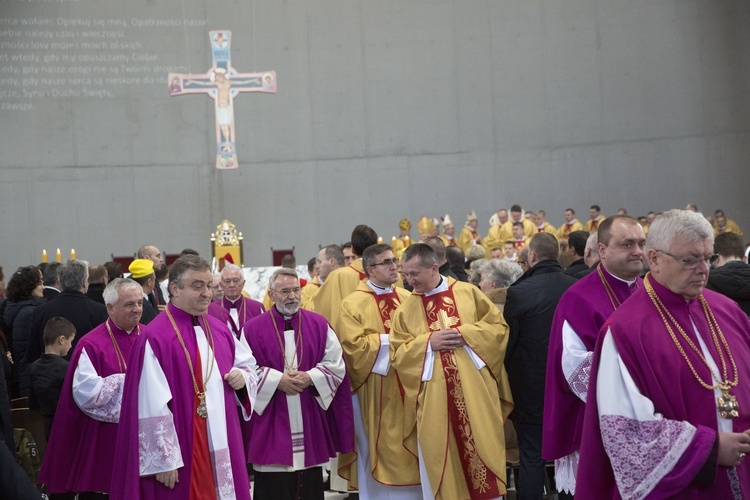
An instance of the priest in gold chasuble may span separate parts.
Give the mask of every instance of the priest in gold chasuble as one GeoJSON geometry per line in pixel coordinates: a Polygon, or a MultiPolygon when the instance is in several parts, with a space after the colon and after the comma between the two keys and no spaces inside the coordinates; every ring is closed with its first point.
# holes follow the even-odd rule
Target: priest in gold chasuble
{"type": "Polygon", "coordinates": [[[392,313],[410,293],[394,286],[398,279],[398,265],[390,246],[378,243],[367,248],[362,257],[363,266],[368,276],[368,280],[360,282],[357,290],[344,299],[341,305],[341,313],[336,330],[344,352],[353,395],[354,417],[357,440],[357,455],[339,457],[339,465],[348,464],[348,469],[341,473],[349,479],[349,484],[358,487],[361,498],[387,498],[391,500],[422,499],[415,434],[405,441],[402,434],[405,409],[398,374],[390,364],[389,337],[392,313]]]}
{"type": "Polygon", "coordinates": [[[406,440],[416,432],[418,441],[422,487],[425,494],[440,499],[470,498],[474,500],[498,498],[506,493],[504,422],[512,408],[512,399],[503,362],[508,339],[508,327],[498,309],[477,287],[439,275],[435,254],[427,245],[417,244],[407,249],[402,258],[401,274],[415,290],[392,315],[390,339],[392,365],[397,371],[403,387],[405,411],[403,435],[406,440]]]}

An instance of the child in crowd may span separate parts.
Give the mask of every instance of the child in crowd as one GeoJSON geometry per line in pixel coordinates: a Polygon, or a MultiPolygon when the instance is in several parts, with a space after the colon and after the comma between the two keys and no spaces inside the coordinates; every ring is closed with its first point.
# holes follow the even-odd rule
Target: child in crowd
{"type": "Polygon", "coordinates": [[[32,409],[39,409],[46,419],[45,436],[48,440],[57,406],[68,366],[68,361],[64,359],[70,349],[77,330],[72,323],[63,317],[53,317],[47,323],[43,332],[43,339],[45,347],[45,351],[40,358],[31,365],[30,373],[31,377],[31,387],[29,404],[32,409]]]}

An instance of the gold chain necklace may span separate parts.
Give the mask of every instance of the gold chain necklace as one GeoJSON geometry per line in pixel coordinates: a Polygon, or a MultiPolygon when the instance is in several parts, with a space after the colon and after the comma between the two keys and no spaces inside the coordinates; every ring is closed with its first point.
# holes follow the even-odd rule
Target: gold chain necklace
{"type": "Polygon", "coordinates": [[[301,362],[303,354],[303,347],[301,336],[301,315],[298,311],[298,329],[296,342],[296,346],[299,346],[299,356],[296,355],[296,348],[295,350],[295,354],[292,358],[291,362],[287,362],[287,358],[284,343],[281,337],[274,315],[271,314],[272,323],[273,323],[278,342],[280,347],[284,363],[284,368],[285,372],[291,375],[295,375],[301,362]],[[295,357],[298,359],[295,367],[295,357]]]}
{"type": "Polygon", "coordinates": [[[650,273],[645,280],[646,290],[672,339],[694,376],[701,386],[712,391],[719,388],[723,394],[717,398],[717,405],[721,418],[734,418],[738,417],[739,404],[735,396],[729,394],[730,389],[738,385],[738,371],[727,342],[713,313],[704,297],[700,294],[699,299],[715,346],[721,363],[723,380],[716,374],[699,347],[693,342],[671,314],[656,293],[650,282],[650,273]],[[702,379],[692,364],[669,322],[673,324],[682,337],[710,371],[712,379],[717,381],[716,385],[711,385],[702,379]],[[734,380],[729,380],[726,362],[722,348],[722,344],[731,363],[734,374],[734,380]]]}
{"type": "MultiPolygon", "coordinates": [[[[116,341],[112,330],[109,324],[109,319],[105,323],[108,332],[113,345],[118,363],[119,373],[125,373],[127,369],[127,365],[119,346],[116,341]]],[[[137,324],[134,330],[136,335],[140,335],[140,328],[137,324]]]]}
{"type": "MultiPolygon", "coordinates": [[[[192,379],[195,393],[199,401],[197,405],[196,411],[199,416],[205,419],[208,415],[205,398],[206,387],[213,372],[215,361],[215,357],[211,352],[215,352],[213,338],[207,318],[202,315],[206,329],[206,333],[209,349],[207,353],[210,360],[209,365],[203,386],[204,390],[200,391],[198,386],[190,356],[182,337],[169,308],[167,308],[166,312],[184,352],[192,379]]],[[[196,355],[200,357],[200,351],[196,343],[196,355]]]]}

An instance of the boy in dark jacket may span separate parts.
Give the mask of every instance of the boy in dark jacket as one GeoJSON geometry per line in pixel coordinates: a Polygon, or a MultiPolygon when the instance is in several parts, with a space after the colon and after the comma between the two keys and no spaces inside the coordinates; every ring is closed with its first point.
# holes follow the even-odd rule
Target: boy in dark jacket
{"type": "Polygon", "coordinates": [[[44,328],[43,337],[45,351],[40,358],[31,365],[30,373],[31,377],[30,405],[31,409],[38,409],[46,417],[45,436],[48,440],[52,424],[68,366],[68,361],[63,358],[69,351],[76,333],[76,329],[71,322],[62,317],[54,317],[49,320],[44,328]]]}

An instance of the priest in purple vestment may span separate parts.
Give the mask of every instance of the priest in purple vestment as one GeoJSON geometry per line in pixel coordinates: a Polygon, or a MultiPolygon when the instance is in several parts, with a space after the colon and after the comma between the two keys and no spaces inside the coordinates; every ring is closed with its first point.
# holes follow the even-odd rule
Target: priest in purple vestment
{"type": "Polygon", "coordinates": [[[83,336],[74,349],[60,397],[43,463],[39,480],[50,495],[77,492],[81,499],[92,493],[109,493],[113,469],[114,449],[121,407],[124,381],[130,351],[140,333],[139,321],[142,313],[143,295],[141,286],[133,280],[118,278],[108,284],[102,293],[109,316],[108,320],[83,336]]]}
{"type": "Polygon", "coordinates": [[[271,275],[269,292],[275,304],[271,310],[247,322],[243,328],[245,339],[255,355],[258,365],[259,386],[253,418],[248,422],[247,461],[253,463],[255,472],[254,500],[323,499],[322,466],[338,453],[354,451],[354,431],[351,392],[342,350],[336,335],[323,316],[300,308],[300,285],[295,270],[282,268],[271,275]]]}
{"type": "Polygon", "coordinates": [[[242,326],[249,320],[263,313],[264,309],[262,303],[242,296],[245,281],[241,267],[234,264],[226,264],[222,270],[219,285],[224,293],[223,297],[210,304],[208,314],[218,318],[227,324],[233,332],[235,337],[239,338],[242,326]]]}
{"type": "Polygon", "coordinates": [[[550,335],[546,374],[543,419],[542,457],[546,460],[555,460],[555,478],[560,497],[565,498],[576,492],[576,474],[591,360],[599,331],[605,321],[642,283],[640,276],[643,270],[643,249],[646,239],[645,232],[638,221],[626,215],[617,215],[603,220],[597,229],[598,247],[601,261],[594,271],[571,286],[562,296],[555,311],[550,335]]]}
{"type": "Polygon", "coordinates": [[[240,499],[250,500],[249,486],[237,407],[241,406],[244,419],[250,418],[257,388],[257,377],[254,370],[255,361],[249,349],[237,340],[225,324],[206,314],[211,298],[211,273],[209,264],[198,256],[187,255],[176,260],[170,268],[169,287],[170,303],[146,328],[134,346],[125,383],[120,426],[117,438],[115,468],[118,472],[112,480],[112,499],[158,498],[162,500],[195,498],[240,499]]]}
{"type": "Polygon", "coordinates": [[[642,287],[611,316],[604,326],[597,342],[588,394],[578,474],[577,495],[581,498],[618,498],[741,499],[750,497],[750,465],[744,461],[750,448],[750,321],[736,303],[721,295],[704,289],[713,253],[713,229],[701,214],[680,210],[671,210],[653,220],[648,234],[646,253],[650,269],[642,287]]]}

